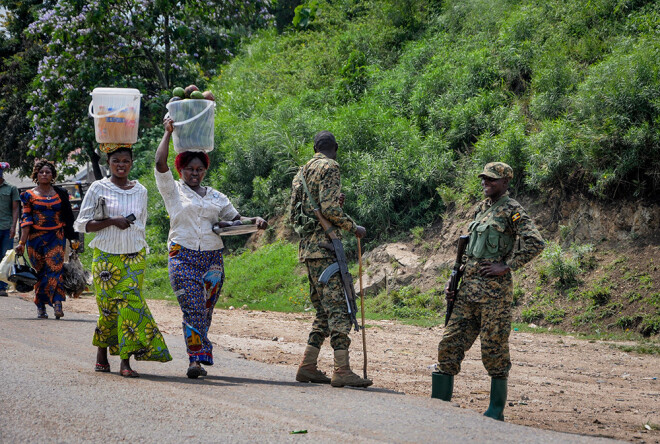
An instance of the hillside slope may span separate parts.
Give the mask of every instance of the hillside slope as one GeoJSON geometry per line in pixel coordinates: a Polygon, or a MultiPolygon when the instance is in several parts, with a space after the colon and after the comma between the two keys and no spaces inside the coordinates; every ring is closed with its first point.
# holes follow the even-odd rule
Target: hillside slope
{"type": "MultiPolygon", "coordinates": [[[[580,196],[562,199],[557,196],[538,201],[527,198],[521,199],[549,244],[542,255],[514,274],[514,321],[572,332],[577,331],[600,336],[657,337],[660,332],[660,272],[656,259],[660,254],[660,206],[631,202],[604,205],[580,196]]],[[[441,222],[422,231],[418,229],[398,242],[382,244],[365,255],[365,286],[372,299],[369,306],[400,319],[433,318],[444,312],[443,289],[454,261],[456,241],[459,235],[466,233],[466,221],[471,213],[465,209],[448,212],[441,222]]],[[[660,348],[652,347],[651,352],[660,353],[660,348]]]]}
{"type": "Polygon", "coordinates": [[[298,166],[311,156],[311,139],[317,131],[328,128],[337,135],[348,209],[378,240],[433,222],[451,203],[470,203],[481,193],[474,173],[487,161],[503,160],[515,168],[514,190],[520,194],[544,194],[550,188],[569,192],[579,190],[600,199],[630,196],[657,199],[654,193],[660,182],[660,38],[660,3],[640,0],[551,1],[449,0],[444,2],[376,0],[363,2],[348,0],[340,2],[319,1],[315,17],[307,28],[263,32],[244,46],[244,50],[215,80],[214,91],[219,100],[214,161],[222,165],[210,176],[246,210],[274,215],[284,211],[290,181],[298,166]]]}
{"type": "MultiPolygon", "coordinates": [[[[311,140],[316,132],[327,128],[337,134],[347,212],[368,228],[369,281],[377,280],[389,269],[393,292],[381,282],[369,303],[370,310],[401,318],[436,318],[444,303],[440,292],[453,255],[452,243],[464,226],[461,217],[482,194],[476,174],[487,161],[502,160],[514,167],[513,195],[530,209],[550,244],[544,255],[517,275],[516,318],[524,322],[592,332],[633,332],[652,337],[660,332],[659,274],[653,259],[658,253],[660,222],[657,191],[660,181],[660,3],[641,0],[548,1],[452,0],[442,1],[347,0],[340,2],[320,1],[308,27],[263,32],[251,40],[213,83],[218,102],[214,164],[221,165],[209,173],[212,183],[229,194],[244,212],[278,217],[285,213],[292,175],[312,154],[311,140]],[[408,251],[413,254],[400,262],[396,255],[408,251]]],[[[355,250],[354,240],[347,239],[349,249],[355,250]]]]}

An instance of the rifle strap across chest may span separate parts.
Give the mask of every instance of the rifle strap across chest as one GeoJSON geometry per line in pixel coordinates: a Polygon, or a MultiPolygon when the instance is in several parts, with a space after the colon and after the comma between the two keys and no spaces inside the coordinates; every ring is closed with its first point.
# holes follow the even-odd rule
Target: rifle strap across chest
{"type": "Polygon", "coordinates": [[[485,217],[488,216],[490,217],[493,213],[494,215],[495,210],[507,203],[510,199],[509,196],[503,196],[503,197],[493,204],[489,208],[484,211],[479,213],[475,220],[481,220],[485,217]]]}
{"type": "Polygon", "coordinates": [[[320,208],[317,204],[315,200],[312,196],[304,176],[304,168],[306,167],[302,166],[299,173],[302,185],[304,190],[307,195],[310,202],[312,206],[312,208],[320,208]]]}
{"type": "MultiPolygon", "coordinates": [[[[313,209],[317,209],[320,213],[320,207],[312,196],[305,179],[304,175],[304,171],[305,167],[301,167],[299,174],[301,182],[304,190],[308,197],[313,209]]],[[[333,231],[336,227],[332,226],[326,230],[324,230],[325,234],[328,234],[333,231]]]]}

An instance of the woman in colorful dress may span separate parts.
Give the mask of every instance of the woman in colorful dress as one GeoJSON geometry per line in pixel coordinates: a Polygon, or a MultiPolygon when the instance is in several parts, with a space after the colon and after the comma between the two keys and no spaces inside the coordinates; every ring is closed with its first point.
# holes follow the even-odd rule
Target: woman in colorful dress
{"type": "Polygon", "coordinates": [[[66,239],[70,240],[72,248],[78,248],[77,235],[73,229],[73,214],[67,191],[53,185],[57,176],[56,166],[45,158],[35,161],[31,177],[38,186],[21,194],[23,209],[21,220],[21,238],[15,250],[17,255],[22,256],[27,245],[29,259],[37,274],[37,282],[34,287],[35,295],[34,301],[37,307],[37,318],[48,318],[46,304],[53,306],[56,320],[64,316],[62,302],[66,300],[66,294],[61,284],[61,279],[65,254],[66,239]]]}
{"type": "Polygon", "coordinates": [[[130,359],[166,362],[172,359],[163,338],[147,305],[142,292],[145,269],[145,257],[148,247],[145,237],[145,227],[147,216],[147,189],[137,181],[128,178],[133,162],[131,145],[101,144],[101,151],[107,153],[111,177],[93,182],[85,195],[75,227],[79,232],[97,233],[88,246],[94,249],[92,270],[99,316],[92,343],[98,347],[95,371],[109,373],[108,348],[111,355],[119,355],[121,359],[120,374],[125,377],[139,377],[138,373],[131,368],[130,359]],[[105,200],[107,213],[101,221],[95,211],[101,199],[105,200]]]}
{"type": "Polygon", "coordinates": [[[183,330],[190,362],[186,375],[193,380],[208,373],[201,365],[213,365],[212,345],[208,337],[214,307],[219,297],[224,278],[223,245],[221,238],[212,231],[213,224],[219,221],[242,221],[256,224],[258,228],[265,229],[269,224],[260,217],[249,218],[241,216],[224,194],[212,188],[201,185],[209,165],[209,158],[206,153],[189,151],[178,154],[174,162],[181,180],[175,181],[167,163],[171,135],[173,131],[173,121],[167,117],[164,121],[165,132],[156,152],[155,161],[156,184],[161,194],[170,217],[170,229],[168,238],[169,256],[168,268],[171,284],[183,313],[183,330]]]}

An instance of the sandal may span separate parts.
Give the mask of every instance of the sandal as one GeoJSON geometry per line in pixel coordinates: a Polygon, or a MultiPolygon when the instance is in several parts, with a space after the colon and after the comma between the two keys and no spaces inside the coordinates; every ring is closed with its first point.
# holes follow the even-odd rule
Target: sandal
{"type": "Polygon", "coordinates": [[[96,363],[95,366],[95,372],[110,372],[110,364],[104,364],[96,363]]]}
{"type": "Polygon", "coordinates": [[[140,376],[139,375],[136,371],[129,369],[122,369],[124,370],[120,370],[120,375],[123,377],[133,378],[137,378],[140,376]]]}
{"type": "Polygon", "coordinates": [[[37,306],[37,310],[38,316],[36,316],[40,319],[47,319],[48,317],[45,306],[37,306]]]}
{"type": "Polygon", "coordinates": [[[62,307],[62,303],[61,301],[57,301],[53,303],[54,312],[56,319],[61,319],[59,318],[64,317],[64,315],[62,307]]]}
{"type": "Polygon", "coordinates": [[[200,367],[202,366],[192,365],[190,365],[187,371],[187,377],[190,379],[196,379],[200,376],[204,376],[202,373],[206,371],[200,367]]]}

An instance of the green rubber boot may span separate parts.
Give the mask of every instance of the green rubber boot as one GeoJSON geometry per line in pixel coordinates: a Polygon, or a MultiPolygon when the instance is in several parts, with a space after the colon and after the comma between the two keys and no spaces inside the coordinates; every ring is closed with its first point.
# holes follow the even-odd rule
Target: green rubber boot
{"type": "Polygon", "coordinates": [[[450,401],[452,397],[453,391],[454,375],[448,375],[437,372],[432,372],[432,389],[431,398],[440,399],[444,401],[450,401]]]}
{"type": "Polygon", "coordinates": [[[504,421],[503,411],[507,400],[507,379],[502,379],[492,378],[491,382],[490,405],[483,415],[500,421],[504,421]]]}

